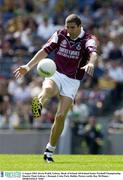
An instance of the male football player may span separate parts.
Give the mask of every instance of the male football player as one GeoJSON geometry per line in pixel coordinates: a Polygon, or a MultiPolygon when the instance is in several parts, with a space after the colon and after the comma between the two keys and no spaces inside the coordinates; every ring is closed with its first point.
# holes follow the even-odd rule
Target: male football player
{"type": "Polygon", "coordinates": [[[22,77],[24,75],[34,67],[41,59],[46,58],[53,50],[55,54],[54,62],[56,63],[57,70],[55,74],[51,77],[45,79],[43,83],[42,90],[38,97],[34,97],[32,101],[32,110],[34,118],[38,118],[41,116],[41,112],[42,106],[44,106],[48,99],[56,95],[60,96],[58,108],[55,117],[54,122],[52,126],[48,144],[47,143],[46,149],[44,153],[44,160],[48,162],[54,162],[52,156],[56,148],[57,143],[62,131],[64,127],[64,122],[67,114],[72,105],[73,102],[81,81],[85,73],[93,77],[94,67],[97,60],[97,47],[95,37],[83,29],[81,20],[79,16],[75,14],[72,14],[67,17],[65,21],[65,25],[64,29],[61,29],[54,33],[50,39],[46,43],[36,54],[27,64],[20,67],[16,69],[15,74],[16,78],[22,77]]]}

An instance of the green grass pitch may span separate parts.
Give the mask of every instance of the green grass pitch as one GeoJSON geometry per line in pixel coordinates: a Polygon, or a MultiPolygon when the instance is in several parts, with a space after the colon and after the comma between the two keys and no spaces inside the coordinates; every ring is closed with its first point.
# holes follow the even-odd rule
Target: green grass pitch
{"type": "Polygon", "coordinates": [[[123,156],[121,155],[54,155],[54,160],[56,161],[53,163],[49,163],[49,164],[43,161],[43,156],[41,155],[17,155],[1,154],[0,157],[0,171],[123,171],[123,156]]]}

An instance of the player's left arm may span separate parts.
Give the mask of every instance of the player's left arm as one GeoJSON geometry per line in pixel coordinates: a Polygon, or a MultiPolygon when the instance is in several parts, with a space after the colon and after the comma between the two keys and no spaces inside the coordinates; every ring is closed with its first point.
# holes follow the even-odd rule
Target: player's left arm
{"type": "Polygon", "coordinates": [[[86,73],[90,75],[91,76],[93,76],[95,64],[97,63],[97,53],[96,52],[92,52],[91,54],[90,52],[90,57],[88,63],[80,69],[84,69],[86,73]]]}
{"type": "Polygon", "coordinates": [[[90,75],[91,76],[93,76],[95,64],[97,63],[97,41],[95,37],[93,35],[93,38],[89,39],[86,43],[86,48],[88,52],[89,56],[89,59],[87,64],[83,67],[80,69],[84,69],[86,73],[90,75]]]}

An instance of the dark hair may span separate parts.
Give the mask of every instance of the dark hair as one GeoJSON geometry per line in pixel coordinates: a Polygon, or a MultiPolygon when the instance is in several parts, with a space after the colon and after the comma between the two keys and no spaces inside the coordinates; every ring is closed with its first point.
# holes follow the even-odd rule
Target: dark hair
{"type": "Polygon", "coordinates": [[[79,16],[75,14],[72,14],[67,17],[65,22],[68,23],[74,23],[78,26],[82,24],[81,21],[80,17],[79,16]]]}

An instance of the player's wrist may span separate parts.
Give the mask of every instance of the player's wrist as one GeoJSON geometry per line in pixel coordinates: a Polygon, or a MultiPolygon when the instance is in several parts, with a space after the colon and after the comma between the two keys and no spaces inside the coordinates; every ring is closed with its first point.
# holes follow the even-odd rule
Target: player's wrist
{"type": "Polygon", "coordinates": [[[30,71],[30,67],[27,65],[25,65],[24,68],[28,71],[30,71]]]}

